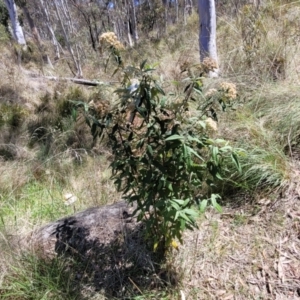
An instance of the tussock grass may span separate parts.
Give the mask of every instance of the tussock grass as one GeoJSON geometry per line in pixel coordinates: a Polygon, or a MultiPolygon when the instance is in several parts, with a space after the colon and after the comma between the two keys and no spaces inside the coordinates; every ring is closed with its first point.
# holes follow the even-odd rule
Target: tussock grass
{"type": "MultiPolygon", "coordinates": [[[[236,114],[236,119],[230,122],[230,127],[223,128],[223,134],[230,137],[231,143],[237,147],[243,149],[240,157],[240,161],[243,171],[241,175],[235,174],[231,179],[237,183],[239,188],[247,190],[273,190],[274,188],[283,189],[287,188],[291,179],[292,166],[289,158],[285,155],[283,146],[278,143],[278,134],[266,126],[264,120],[257,118],[252,113],[244,111],[245,112],[236,114]]],[[[228,181],[224,184],[228,186],[228,181]]]]}
{"type": "Polygon", "coordinates": [[[0,289],[0,295],[1,299],[9,299],[7,300],[20,299],[78,299],[78,290],[79,286],[74,284],[72,280],[75,275],[69,272],[67,263],[58,258],[50,261],[41,260],[34,256],[20,256],[13,266],[10,275],[5,278],[1,288],[0,289]]]}
{"type": "Polygon", "coordinates": [[[289,84],[283,84],[279,86],[267,86],[262,90],[258,99],[251,102],[251,106],[254,110],[256,115],[263,119],[267,127],[271,129],[276,133],[278,141],[277,142],[282,146],[286,153],[292,156],[294,151],[298,152],[298,139],[300,132],[299,114],[300,104],[300,97],[297,86],[289,84]]]}

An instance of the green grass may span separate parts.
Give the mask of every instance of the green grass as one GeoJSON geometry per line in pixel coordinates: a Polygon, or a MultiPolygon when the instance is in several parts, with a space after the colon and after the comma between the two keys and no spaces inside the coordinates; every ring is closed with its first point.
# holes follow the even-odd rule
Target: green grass
{"type": "Polygon", "coordinates": [[[68,270],[68,264],[60,259],[54,259],[50,261],[45,261],[33,256],[21,256],[11,267],[9,275],[4,278],[4,281],[0,287],[0,298],[9,300],[22,299],[51,299],[58,300],[63,299],[72,300],[79,299],[80,293],[78,290],[79,286],[75,284],[74,279],[76,275],[71,273],[68,270]]]}
{"type": "Polygon", "coordinates": [[[48,221],[54,220],[68,214],[72,213],[72,209],[64,205],[62,194],[62,188],[58,185],[50,186],[44,183],[34,181],[29,183],[28,183],[19,190],[17,195],[10,194],[2,195],[1,208],[1,214],[2,226],[6,227],[17,226],[15,227],[23,226],[26,219],[33,225],[48,221]]]}

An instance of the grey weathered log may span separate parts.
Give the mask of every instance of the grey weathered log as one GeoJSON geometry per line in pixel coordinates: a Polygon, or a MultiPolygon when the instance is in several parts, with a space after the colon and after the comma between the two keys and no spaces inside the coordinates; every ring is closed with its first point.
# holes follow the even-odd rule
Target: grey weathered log
{"type": "Polygon", "coordinates": [[[78,84],[90,86],[108,85],[120,83],[117,81],[104,82],[100,81],[92,81],[84,79],[64,77],[50,76],[40,76],[36,74],[30,74],[30,76],[39,79],[43,79],[55,81],[70,81],[75,83],[78,84]]]}

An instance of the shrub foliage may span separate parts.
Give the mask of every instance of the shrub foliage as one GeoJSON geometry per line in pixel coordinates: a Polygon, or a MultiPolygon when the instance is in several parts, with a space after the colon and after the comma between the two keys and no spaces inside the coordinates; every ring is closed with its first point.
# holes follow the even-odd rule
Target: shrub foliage
{"type": "Polygon", "coordinates": [[[217,128],[217,112],[226,109],[230,104],[228,91],[221,87],[219,91],[215,90],[205,97],[202,92],[202,77],[193,77],[191,71],[185,81],[185,87],[182,95],[166,95],[159,83],[152,75],[153,69],[144,62],[137,68],[132,66],[123,69],[123,78],[122,87],[115,91],[120,101],[111,110],[101,113],[95,110],[95,106],[80,102],[76,102],[85,116],[94,138],[107,136],[114,155],[112,165],[112,178],[126,200],[131,204],[135,204],[137,217],[145,223],[147,236],[152,243],[155,250],[164,252],[169,246],[177,247],[176,238],[182,243],[182,233],[184,229],[193,229],[196,225],[197,216],[210,202],[217,210],[221,209],[217,201],[219,195],[214,193],[214,183],[222,179],[226,171],[223,163],[225,158],[230,157],[239,170],[238,155],[224,140],[209,138],[217,128]]]}

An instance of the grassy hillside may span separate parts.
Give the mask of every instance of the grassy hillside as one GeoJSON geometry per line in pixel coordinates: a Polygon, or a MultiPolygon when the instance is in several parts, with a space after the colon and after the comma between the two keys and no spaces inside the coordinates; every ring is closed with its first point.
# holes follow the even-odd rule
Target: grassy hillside
{"type": "MultiPolygon", "coordinates": [[[[204,95],[224,81],[236,84],[238,96],[233,109],[219,115],[218,129],[213,136],[228,140],[231,145],[244,150],[240,160],[243,172],[239,175],[229,163],[229,177],[215,188],[222,196],[223,213],[209,209],[198,218],[199,229],[184,233],[184,244],[170,254],[151,280],[138,272],[118,274],[120,285],[128,278],[117,299],[300,299],[299,281],[300,275],[299,205],[300,145],[300,89],[299,20],[300,6],[298,1],[266,1],[259,12],[248,6],[243,7],[236,13],[226,10],[219,14],[217,31],[221,76],[217,79],[204,78],[204,95]],[[135,283],[142,281],[150,284],[141,287],[135,283]]],[[[71,76],[65,61],[58,61],[54,69],[41,64],[36,53],[23,53],[20,63],[15,46],[6,38],[0,38],[0,299],[114,299],[102,291],[94,291],[91,278],[78,279],[69,263],[58,259],[45,262],[22,252],[19,246],[20,238],[46,223],[89,207],[117,202],[121,197],[110,179],[109,165],[112,159],[109,146],[93,141],[88,127],[83,118],[73,118],[70,100],[103,103],[110,107],[117,97],[113,92],[118,87],[119,75],[111,76],[117,66],[111,61],[106,66],[106,60],[98,54],[90,55],[84,66],[85,77],[91,80],[118,82],[94,88],[78,86],[68,82],[47,80],[41,76],[71,76]],[[78,198],[74,204],[68,205],[67,198],[70,193],[78,198]]],[[[162,81],[165,92],[181,97],[186,66],[198,64],[198,16],[191,15],[186,25],[170,26],[167,35],[161,39],[142,39],[133,49],[125,49],[122,55],[125,65],[136,65],[145,59],[156,68],[155,75],[162,81]]]]}

